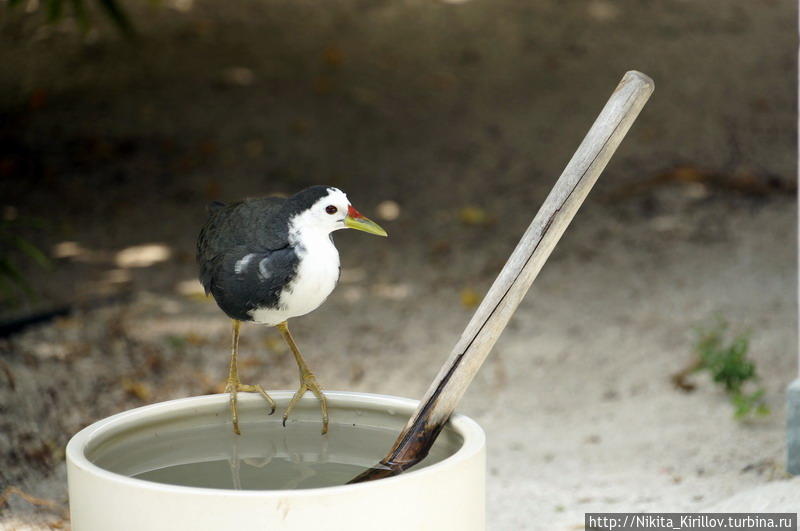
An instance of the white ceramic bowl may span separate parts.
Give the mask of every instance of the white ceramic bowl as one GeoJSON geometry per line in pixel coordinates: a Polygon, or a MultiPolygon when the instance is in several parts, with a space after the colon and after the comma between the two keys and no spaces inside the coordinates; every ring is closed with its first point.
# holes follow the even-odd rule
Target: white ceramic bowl
{"type": "MultiPolygon", "coordinates": [[[[485,436],[480,426],[468,417],[455,415],[436,444],[445,447],[441,462],[419,467],[395,477],[360,484],[290,490],[242,490],[179,486],[133,478],[124,473],[153,469],[181,459],[179,446],[147,455],[148,448],[173,427],[201,425],[214,430],[231,430],[227,394],[187,398],[150,405],[115,415],[84,428],[70,440],[66,450],[72,527],[74,531],[185,531],[338,530],[485,530],[485,436]],[[120,474],[96,464],[115,463],[107,468],[126,471],[120,474]]],[[[345,425],[390,429],[397,433],[418,404],[413,400],[382,395],[327,391],[331,420],[331,433],[345,425]]],[[[256,423],[271,423],[270,429],[292,430],[280,426],[280,414],[291,396],[289,391],[271,393],[278,404],[277,414],[266,417],[263,399],[250,393],[239,393],[239,407],[242,431],[253,430],[256,423]]],[[[290,421],[320,423],[317,401],[312,397],[303,397],[290,421]]]]}

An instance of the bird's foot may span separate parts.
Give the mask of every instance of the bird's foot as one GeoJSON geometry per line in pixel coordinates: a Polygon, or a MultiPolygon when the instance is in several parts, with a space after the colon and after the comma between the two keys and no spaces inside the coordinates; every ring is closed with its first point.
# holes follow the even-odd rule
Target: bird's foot
{"type": "Polygon", "coordinates": [[[322,414],[322,435],[326,434],[328,430],[328,415],[327,400],[313,373],[309,371],[306,371],[301,374],[301,384],[289,403],[286,410],[283,415],[283,425],[285,426],[288,418],[292,410],[296,404],[305,393],[310,390],[319,400],[322,414]]]}
{"type": "Polygon", "coordinates": [[[273,414],[276,408],[275,402],[266,392],[261,385],[246,385],[242,384],[237,380],[233,380],[229,379],[226,386],[225,391],[230,394],[230,405],[233,430],[237,435],[241,434],[239,427],[238,416],[237,392],[258,392],[269,404],[271,409],[269,415],[273,414]]]}

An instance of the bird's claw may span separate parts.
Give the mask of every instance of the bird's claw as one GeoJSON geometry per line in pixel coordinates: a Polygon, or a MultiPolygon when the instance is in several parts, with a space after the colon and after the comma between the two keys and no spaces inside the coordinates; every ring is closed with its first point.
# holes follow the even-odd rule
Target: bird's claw
{"type": "Polygon", "coordinates": [[[300,386],[293,396],[286,409],[282,417],[282,421],[284,428],[292,410],[297,403],[307,391],[311,391],[319,400],[322,413],[322,435],[326,434],[328,430],[328,415],[327,400],[313,373],[309,372],[301,374],[301,382],[300,386]]]}
{"type": "Polygon", "coordinates": [[[233,381],[229,380],[224,391],[230,394],[230,405],[233,429],[237,436],[241,434],[239,427],[238,416],[238,401],[237,396],[238,392],[258,392],[269,404],[271,409],[269,414],[272,415],[276,409],[276,403],[263,388],[260,384],[250,385],[244,385],[237,381],[233,381]]]}

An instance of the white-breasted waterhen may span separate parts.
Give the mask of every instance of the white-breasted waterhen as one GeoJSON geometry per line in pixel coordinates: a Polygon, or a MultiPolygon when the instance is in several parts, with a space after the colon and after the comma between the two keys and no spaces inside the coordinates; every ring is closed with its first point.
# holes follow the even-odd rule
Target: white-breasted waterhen
{"type": "Polygon", "coordinates": [[[283,425],[297,402],[309,389],[320,401],[323,422],[322,433],[327,433],[328,419],[326,399],[315,377],[306,364],[288,329],[287,320],[313,311],[325,301],[336,285],[340,274],[339,254],[332,240],[332,232],[340,229],[351,228],[382,236],[388,235],[380,226],[359,213],[340,189],[327,186],[312,186],[288,198],[268,198],[250,199],[227,205],[217,202],[210,204],[208,220],[200,232],[197,244],[197,257],[200,280],[207,294],[212,294],[218,305],[233,321],[232,351],[226,389],[230,394],[230,405],[234,432],[239,433],[237,402],[237,392],[259,392],[275,411],[275,403],[261,385],[243,385],[239,380],[237,368],[238,339],[241,321],[247,321],[277,327],[294,355],[300,372],[300,385],[283,415],[283,425]]]}

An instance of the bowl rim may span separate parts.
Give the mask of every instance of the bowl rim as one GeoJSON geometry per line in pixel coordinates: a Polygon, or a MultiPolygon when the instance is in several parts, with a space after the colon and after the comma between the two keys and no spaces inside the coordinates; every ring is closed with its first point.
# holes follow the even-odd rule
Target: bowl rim
{"type": "MultiPolygon", "coordinates": [[[[69,479],[69,469],[74,467],[91,476],[129,488],[188,495],[272,498],[299,497],[342,494],[366,488],[375,488],[380,485],[387,486],[399,482],[413,480],[423,480],[428,476],[444,473],[484,451],[486,440],[484,431],[476,421],[464,415],[454,414],[448,423],[463,439],[462,446],[451,455],[436,463],[395,476],[364,483],[291,490],[242,490],[187,486],[159,483],[123,475],[103,468],[90,461],[86,455],[86,449],[100,443],[103,436],[115,433],[121,428],[168,415],[177,411],[183,412],[185,416],[191,415],[192,409],[228,405],[230,396],[226,393],[176,399],[143,406],[118,413],[93,423],[73,435],[66,447],[66,458],[69,479]]],[[[330,406],[340,405],[392,408],[415,410],[420,401],[391,395],[344,391],[329,391],[325,390],[330,406]]],[[[270,391],[271,396],[277,400],[290,399],[294,391],[270,391]]],[[[263,400],[251,393],[243,393],[239,395],[239,402],[263,400]]]]}

